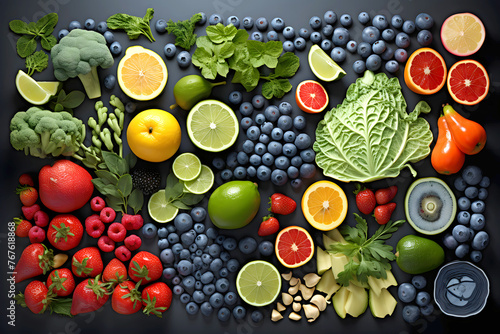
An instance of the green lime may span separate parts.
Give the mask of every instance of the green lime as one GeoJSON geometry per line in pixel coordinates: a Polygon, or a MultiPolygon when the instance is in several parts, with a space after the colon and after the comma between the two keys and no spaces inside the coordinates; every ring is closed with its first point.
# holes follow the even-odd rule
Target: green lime
{"type": "Polygon", "coordinates": [[[242,267],[237,276],[236,281],[236,285],[239,296],[248,304],[258,307],[267,305],[273,302],[281,292],[281,277],[276,267],[267,261],[257,260],[248,263],[242,267]]]}
{"type": "Polygon", "coordinates": [[[152,195],[151,196],[148,203],[148,210],[150,217],[154,220],[159,223],[165,223],[170,221],[174,219],[177,214],[179,209],[166,201],[165,195],[165,191],[166,190],[162,189],[152,195]]]}
{"type": "Polygon", "coordinates": [[[201,169],[201,161],[196,155],[192,153],[187,152],[183,153],[176,157],[172,165],[172,170],[174,174],[179,180],[184,181],[191,181],[195,179],[200,175],[201,169]]]}
{"type": "Polygon", "coordinates": [[[308,56],[308,60],[311,70],[316,77],[323,81],[328,82],[337,80],[341,78],[346,75],[346,72],[322,49],[315,43],[310,49],[308,56]]]}
{"type": "Polygon", "coordinates": [[[216,100],[204,100],[195,105],[191,110],[187,118],[187,129],[189,137],[194,144],[201,149],[211,152],[220,152],[230,147],[237,139],[239,131],[239,123],[235,114],[231,108],[225,104],[216,100]]]}
{"type": "Polygon", "coordinates": [[[57,91],[59,83],[55,82],[51,84],[47,83],[43,83],[43,87],[39,85],[39,83],[27,74],[21,70],[19,70],[15,80],[16,87],[21,96],[27,101],[34,105],[42,105],[48,102],[49,100],[57,91]],[[49,89],[48,92],[45,88],[49,89]]]}
{"type": "Polygon", "coordinates": [[[198,177],[191,181],[184,182],[184,188],[190,192],[194,194],[203,194],[209,191],[212,186],[213,186],[214,182],[214,175],[212,171],[209,167],[205,165],[201,165],[201,171],[198,177]]]}

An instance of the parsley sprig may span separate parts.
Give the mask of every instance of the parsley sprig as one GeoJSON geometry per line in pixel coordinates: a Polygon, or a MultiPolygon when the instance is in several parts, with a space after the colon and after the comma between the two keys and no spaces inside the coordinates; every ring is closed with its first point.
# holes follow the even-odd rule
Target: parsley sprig
{"type": "Polygon", "coordinates": [[[386,278],[386,271],[391,269],[390,262],[396,259],[396,255],[392,252],[393,247],[385,243],[399,227],[405,222],[404,220],[392,221],[380,226],[376,232],[368,239],[368,225],[365,219],[355,213],[354,215],[357,223],[355,227],[348,226],[344,226],[340,231],[346,242],[344,243],[334,243],[327,252],[335,254],[341,253],[349,258],[349,262],[344,266],[344,270],[339,273],[337,281],[340,285],[348,286],[351,279],[356,279],[362,283],[367,282],[368,276],[372,276],[376,278],[386,278]]]}

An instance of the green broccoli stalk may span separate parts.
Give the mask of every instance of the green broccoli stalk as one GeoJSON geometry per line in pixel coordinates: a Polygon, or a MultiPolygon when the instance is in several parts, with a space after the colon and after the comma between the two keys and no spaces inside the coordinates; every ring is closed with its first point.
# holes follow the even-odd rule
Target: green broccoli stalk
{"type": "Polygon", "coordinates": [[[54,69],[54,74],[57,80],[61,81],[65,81],[70,78],[78,77],[84,86],[87,96],[91,99],[97,98],[101,96],[101,90],[98,76],[97,67],[108,68],[114,64],[114,60],[103,36],[97,32],[81,29],[74,29],[66,36],[61,39],[51,50],[51,57],[54,69]]]}

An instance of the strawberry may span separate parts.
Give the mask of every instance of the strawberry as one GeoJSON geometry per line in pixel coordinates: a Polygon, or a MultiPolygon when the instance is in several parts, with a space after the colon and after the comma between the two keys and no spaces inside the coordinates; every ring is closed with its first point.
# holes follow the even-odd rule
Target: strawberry
{"type": "Polygon", "coordinates": [[[52,246],[59,250],[66,251],[74,248],[78,246],[82,238],[83,234],[83,226],[80,221],[77,217],[71,214],[63,214],[55,216],[50,222],[47,234],[48,239],[52,246]]]}
{"type": "Polygon", "coordinates": [[[132,258],[129,264],[128,271],[129,277],[135,282],[141,282],[141,285],[147,284],[147,283],[158,280],[162,276],[163,268],[162,264],[159,258],[155,255],[147,251],[140,251],[132,258]]]}
{"type": "Polygon", "coordinates": [[[38,192],[34,187],[25,185],[23,186],[18,186],[16,189],[16,194],[18,194],[20,198],[21,202],[24,206],[31,206],[37,202],[38,198],[38,192]]]}
{"type": "Polygon", "coordinates": [[[172,292],[166,283],[162,282],[156,282],[145,287],[142,292],[143,307],[143,313],[148,314],[148,315],[153,314],[161,318],[162,317],[162,313],[169,309],[172,301],[172,292]]]}
{"type": "Polygon", "coordinates": [[[397,193],[398,189],[396,185],[394,185],[387,188],[379,189],[375,192],[375,196],[377,204],[380,205],[386,204],[393,200],[393,199],[397,193]]]}
{"type": "Polygon", "coordinates": [[[30,206],[22,206],[22,209],[21,207],[24,217],[28,220],[32,220],[34,217],[35,213],[41,209],[39,204],[34,204],[30,206]]]}
{"type": "Polygon", "coordinates": [[[44,241],[46,237],[46,235],[45,230],[40,227],[35,225],[31,227],[28,233],[28,236],[31,243],[40,243],[44,241]]]}
{"type": "Polygon", "coordinates": [[[125,281],[127,277],[127,270],[125,266],[121,261],[114,257],[106,266],[103,272],[102,278],[106,282],[117,284],[121,283],[125,281]]]}
{"type": "Polygon", "coordinates": [[[38,280],[34,280],[27,285],[25,289],[24,294],[20,294],[16,296],[17,302],[23,306],[28,307],[33,313],[38,314],[44,313],[47,308],[49,302],[48,297],[48,289],[44,283],[38,280]]]}
{"type": "Polygon", "coordinates": [[[132,314],[138,312],[142,307],[142,297],[141,293],[138,289],[141,284],[141,282],[134,284],[132,281],[128,280],[119,284],[115,287],[111,297],[111,301],[112,307],[114,311],[120,314],[132,314]]]}
{"type": "Polygon", "coordinates": [[[59,268],[61,269],[56,269],[52,271],[49,275],[47,279],[47,283],[48,289],[58,296],[63,297],[70,295],[73,291],[75,287],[75,281],[72,272],[67,268],[59,268]]]}
{"type": "Polygon", "coordinates": [[[378,224],[383,225],[389,222],[391,218],[391,216],[394,211],[396,207],[396,203],[392,202],[386,204],[377,206],[374,211],[374,217],[378,224]]]}
{"type": "Polygon", "coordinates": [[[290,214],[295,211],[296,207],[297,206],[295,201],[289,197],[279,193],[274,193],[270,198],[270,203],[269,201],[270,206],[269,211],[270,211],[276,214],[286,215],[290,214]]]}
{"type": "Polygon", "coordinates": [[[109,294],[103,283],[100,279],[100,274],[94,278],[91,278],[84,280],[77,285],[73,293],[73,296],[71,308],[71,315],[76,315],[78,314],[91,312],[95,311],[101,307],[106,303],[109,298],[109,294]]]}
{"type": "Polygon", "coordinates": [[[358,184],[357,188],[354,192],[356,195],[356,203],[358,210],[364,214],[368,215],[368,214],[372,213],[376,205],[376,201],[375,196],[372,190],[362,187],[358,184]]]}
{"type": "Polygon", "coordinates": [[[19,184],[23,186],[25,185],[34,187],[34,183],[33,179],[31,175],[27,173],[21,174],[18,180],[19,184]]]}
{"type": "Polygon", "coordinates": [[[103,272],[103,262],[98,248],[94,247],[86,247],[78,251],[73,255],[72,264],[72,271],[75,276],[80,277],[94,277],[103,272]]]}
{"type": "Polygon", "coordinates": [[[29,221],[24,219],[18,218],[17,217],[13,219],[16,227],[15,234],[15,235],[19,237],[27,237],[29,234],[29,230],[31,229],[32,225],[29,221]]]}
{"type": "Polygon", "coordinates": [[[279,222],[275,217],[271,216],[267,216],[265,217],[264,217],[262,222],[259,227],[258,231],[258,235],[261,236],[267,236],[276,233],[279,229],[279,222]]]}
{"type": "Polygon", "coordinates": [[[23,281],[23,280],[44,274],[48,271],[53,267],[53,251],[46,248],[46,246],[40,243],[35,243],[27,246],[23,251],[14,271],[15,272],[14,276],[16,284],[23,281]]]}

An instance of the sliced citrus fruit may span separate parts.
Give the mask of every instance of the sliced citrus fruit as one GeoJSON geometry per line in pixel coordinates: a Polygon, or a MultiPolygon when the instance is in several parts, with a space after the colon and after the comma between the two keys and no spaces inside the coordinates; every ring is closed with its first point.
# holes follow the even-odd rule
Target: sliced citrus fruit
{"type": "Polygon", "coordinates": [[[179,180],[184,181],[191,181],[197,178],[200,174],[202,165],[200,159],[194,154],[189,152],[185,152],[176,157],[172,165],[172,170],[174,174],[179,180]]]}
{"type": "Polygon", "coordinates": [[[19,70],[15,80],[16,86],[18,91],[23,98],[28,102],[34,105],[42,105],[48,102],[52,96],[56,93],[59,86],[59,82],[55,82],[51,85],[58,87],[56,89],[46,90],[43,86],[47,86],[47,84],[40,85],[39,83],[23,71],[19,70]]]}
{"type": "Polygon", "coordinates": [[[316,44],[311,46],[308,55],[308,62],[312,72],[320,80],[328,82],[337,80],[341,78],[347,74],[331,57],[327,55],[325,51],[316,44]]]}
{"type": "Polygon", "coordinates": [[[152,195],[151,196],[148,202],[148,210],[150,217],[154,220],[159,223],[165,223],[170,221],[174,219],[177,214],[179,209],[168,202],[165,197],[165,190],[161,189],[152,195]]]}
{"type": "Polygon", "coordinates": [[[443,23],[441,29],[441,41],[446,50],[455,55],[460,56],[466,56],[471,55],[478,51],[482,45],[485,39],[485,28],[481,20],[473,14],[469,13],[458,13],[447,18],[443,23]]]}
{"type": "Polygon", "coordinates": [[[413,52],[406,62],[404,73],[404,80],[409,89],[418,94],[427,95],[433,94],[439,91],[443,87],[446,82],[447,68],[443,58],[436,50],[429,48],[420,48],[413,52]]]}
{"type": "Polygon", "coordinates": [[[306,219],[311,225],[317,229],[325,231],[332,230],[341,224],[346,217],[348,206],[348,202],[345,193],[340,186],[333,182],[324,180],[315,182],[307,188],[303,195],[301,203],[303,213],[306,219]]]}
{"type": "Polygon", "coordinates": [[[206,151],[215,152],[223,151],[233,145],[238,136],[239,130],[238,120],[235,114],[231,108],[222,102],[215,100],[204,100],[195,105],[188,114],[187,121],[187,128],[188,134],[192,142],[198,147],[206,151]]]}
{"type": "Polygon", "coordinates": [[[214,183],[214,176],[213,172],[209,167],[205,165],[201,165],[201,171],[198,177],[191,181],[186,181],[184,184],[184,188],[190,192],[194,194],[204,194],[210,190],[214,183]]]}
{"type": "Polygon", "coordinates": [[[250,305],[258,307],[268,305],[274,301],[277,298],[281,291],[281,277],[279,272],[275,266],[267,261],[260,260],[256,260],[246,263],[240,270],[236,279],[236,286],[238,294],[244,301],[250,305]]]}
{"type": "Polygon", "coordinates": [[[158,96],[163,90],[167,82],[168,76],[167,68],[162,58],[155,52],[141,46],[132,46],[126,49],[125,54],[118,64],[117,77],[119,85],[125,94],[134,99],[142,101],[150,100],[158,96]]]}
{"type": "Polygon", "coordinates": [[[59,91],[59,90],[62,85],[62,83],[58,81],[37,81],[38,85],[43,88],[46,92],[52,95],[56,95],[59,91]]]}
{"type": "Polygon", "coordinates": [[[313,257],[315,245],[312,238],[308,231],[299,226],[288,226],[280,231],[276,237],[275,248],[275,252],[278,259],[285,267],[291,268],[295,268],[305,264],[313,257]]]}
{"type": "Polygon", "coordinates": [[[296,89],[296,101],[300,109],[308,113],[318,113],[324,110],[327,106],[329,102],[329,97],[324,87],[320,83],[313,80],[307,80],[300,82],[296,89]]]}
{"type": "Polygon", "coordinates": [[[457,62],[450,68],[447,80],[447,87],[450,94],[455,101],[461,104],[468,105],[475,105],[484,99],[488,93],[490,81],[488,74],[484,67],[479,62],[469,59],[467,60],[462,60],[457,62]]]}

